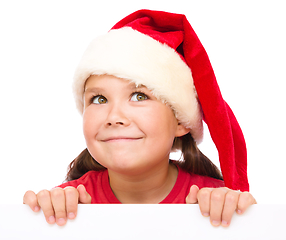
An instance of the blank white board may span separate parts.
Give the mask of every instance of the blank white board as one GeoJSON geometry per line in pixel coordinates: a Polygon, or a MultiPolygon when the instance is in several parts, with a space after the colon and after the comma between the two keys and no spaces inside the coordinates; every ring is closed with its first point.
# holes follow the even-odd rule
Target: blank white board
{"type": "Polygon", "coordinates": [[[173,204],[159,205],[117,205],[109,204],[107,205],[96,204],[92,205],[79,205],[78,214],[76,220],[68,221],[65,226],[50,225],[46,223],[42,212],[36,213],[32,212],[27,205],[0,205],[0,240],[13,239],[30,240],[35,239],[40,240],[51,239],[55,240],[60,239],[86,239],[114,240],[120,239],[129,240],[176,239],[210,239],[214,240],[219,239],[261,240],[265,239],[270,240],[286,240],[286,205],[254,205],[249,208],[246,213],[241,216],[234,214],[231,225],[227,228],[210,226],[209,218],[203,217],[200,213],[198,205],[173,204]]]}

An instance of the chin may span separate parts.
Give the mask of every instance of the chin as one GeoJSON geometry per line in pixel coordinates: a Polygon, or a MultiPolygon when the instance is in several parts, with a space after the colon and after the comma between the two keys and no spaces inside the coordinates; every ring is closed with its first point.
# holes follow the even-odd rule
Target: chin
{"type": "Polygon", "coordinates": [[[134,162],[134,159],[121,159],[123,158],[114,160],[108,164],[107,168],[112,171],[115,172],[126,175],[137,175],[143,172],[146,167],[146,166],[144,163],[134,162]]]}

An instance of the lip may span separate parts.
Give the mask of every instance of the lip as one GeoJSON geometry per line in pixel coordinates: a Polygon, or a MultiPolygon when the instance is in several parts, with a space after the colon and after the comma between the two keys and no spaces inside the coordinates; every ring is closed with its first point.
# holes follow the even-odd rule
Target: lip
{"type": "Polygon", "coordinates": [[[133,141],[138,140],[143,138],[141,137],[135,137],[121,136],[117,136],[115,137],[109,137],[102,140],[100,141],[105,142],[113,142],[128,141],[133,141]]]}

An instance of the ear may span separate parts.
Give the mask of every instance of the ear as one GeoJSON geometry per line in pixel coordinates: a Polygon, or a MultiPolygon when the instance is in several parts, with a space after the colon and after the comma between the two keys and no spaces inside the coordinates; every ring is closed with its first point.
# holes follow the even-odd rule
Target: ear
{"type": "Polygon", "coordinates": [[[174,136],[179,137],[180,137],[190,132],[190,129],[185,127],[185,126],[180,123],[178,123],[176,131],[176,135],[174,136]]]}

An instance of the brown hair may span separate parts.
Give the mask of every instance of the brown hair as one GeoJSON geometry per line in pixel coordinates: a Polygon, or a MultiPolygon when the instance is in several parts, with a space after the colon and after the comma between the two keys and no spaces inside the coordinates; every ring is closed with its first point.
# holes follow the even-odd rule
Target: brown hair
{"type": "Polygon", "coordinates": [[[183,169],[188,172],[200,175],[207,176],[218,179],[223,180],[223,177],[220,171],[215,164],[212,163],[210,159],[203,154],[199,149],[191,134],[189,133],[179,138],[175,138],[172,150],[174,150],[178,149],[182,151],[183,161],[177,161],[176,163],[183,169]]]}
{"type": "MultiPolygon", "coordinates": [[[[178,138],[175,138],[173,145],[172,150],[181,150],[184,161],[175,161],[177,165],[186,171],[196,174],[201,175],[207,176],[223,180],[223,178],[219,170],[199,149],[193,138],[190,133],[178,138]]],[[[87,172],[93,170],[98,171],[102,170],[106,168],[100,164],[92,157],[87,149],[85,149],[69,164],[68,168],[68,172],[66,177],[66,181],[69,181],[77,179],[84,175],[87,172]]]]}

